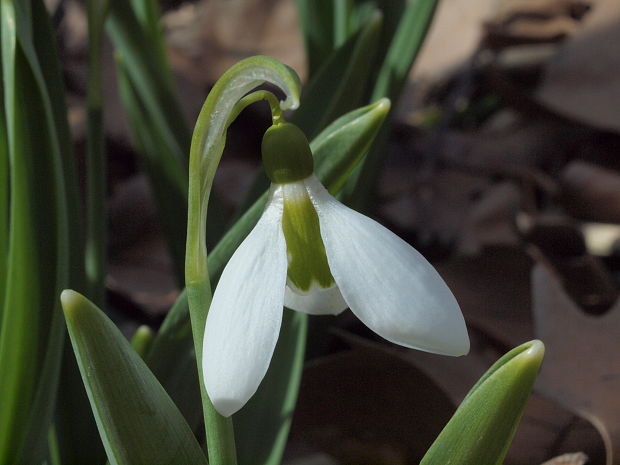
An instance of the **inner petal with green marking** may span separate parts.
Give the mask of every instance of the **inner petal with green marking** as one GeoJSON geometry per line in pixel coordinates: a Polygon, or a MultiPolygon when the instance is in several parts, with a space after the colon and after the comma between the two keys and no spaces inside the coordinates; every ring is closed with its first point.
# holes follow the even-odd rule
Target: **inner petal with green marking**
{"type": "Polygon", "coordinates": [[[288,280],[297,290],[305,293],[310,291],[316,286],[323,288],[331,288],[335,283],[328,264],[325,249],[320,232],[319,218],[309,197],[303,182],[293,182],[282,185],[284,201],[283,221],[282,225],[287,247],[288,265],[288,280]]]}

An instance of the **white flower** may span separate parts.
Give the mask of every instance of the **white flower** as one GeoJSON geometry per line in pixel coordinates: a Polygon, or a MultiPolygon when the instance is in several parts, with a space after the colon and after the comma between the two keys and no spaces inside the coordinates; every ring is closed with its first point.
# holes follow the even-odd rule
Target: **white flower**
{"type": "MultiPolygon", "coordinates": [[[[301,153],[294,140],[292,160],[285,155],[265,158],[267,154],[281,148],[282,140],[278,137],[269,147],[268,132],[263,142],[263,161],[272,181],[268,202],[258,223],[236,251],[223,271],[209,310],[204,336],[203,369],[206,391],[219,414],[230,416],[241,408],[256,391],[268,368],[280,330],[283,306],[310,314],[337,314],[348,308],[373,331],[392,343],[429,352],[457,356],[469,352],[469,341],[463,317],[454,296],[434,268],[411,246],[375,221],[347,207],[332,197],[312,173],[312,163],[305,163],[311,152],[301,153]]],[[[305,136],[294,126],[286,124],[287,132],[299,133],[307,147],[305,136]]],[[[287,134],[286,147],[291,147],[291,134],[287,134]]]]}

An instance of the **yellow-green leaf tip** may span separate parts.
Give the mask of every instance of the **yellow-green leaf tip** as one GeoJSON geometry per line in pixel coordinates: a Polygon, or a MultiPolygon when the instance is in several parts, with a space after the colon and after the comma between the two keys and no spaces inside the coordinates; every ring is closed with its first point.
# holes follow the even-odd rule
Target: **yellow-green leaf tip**
{"type": "Polygon", "coordinates": [[[61,292],[60,299],[62,307],[66,317],[72,316],[85,304],[89,303],[88,299],[81,294],[71,289],[66,289],[61,292]]]}
{"type": "Polygon", "coordinates": [[[533,362],[541,364],[544,357],[545,351],[545,347],[543,342],[539,340],[533,340],[529,342],[530,346],[521,356],[526,358],[533,362]]]}
{"type": "Polygon", "coordinates": [[[134,333],[134,338],[149,338],[153,336],[154,334],[153,330],[147,325],[140,325],[136,330],[135,335],[134,333]]]}
{"type": "Polygon", "coordinates": [[[391,103],[390,99],[386,98],[381,98],[375,102],[375,106],[374,110],[383,113],[388,113],[391,107],[391,103]]]}

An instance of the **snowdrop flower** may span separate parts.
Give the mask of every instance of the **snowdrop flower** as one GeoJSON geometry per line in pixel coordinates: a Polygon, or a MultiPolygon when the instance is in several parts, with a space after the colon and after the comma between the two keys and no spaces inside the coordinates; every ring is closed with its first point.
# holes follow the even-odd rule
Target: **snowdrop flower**
{"type": "Polygon", "coordinates": [[[454,296],[433,267],[411,246],[375,221],[346,207],[330,195],[313,173],[313,159],[307,140],[301,130],[292,124],[283,123],[272,126],[265,134],[262,145],[264,167],[272,182],[268,202],[258,223],[234,254],[225,268],[215,291],[207,319],[204,337],[203,369],[206,391],[219,414],[230,416],[241,408],[256,391],[268,368],[280,330],[283,306],[310,314],[338,314],[348,308],[373,331],[389,341],[404,346],[434,353],[457,356],[469,352],[469,341],[463,317],[454,296]]]}

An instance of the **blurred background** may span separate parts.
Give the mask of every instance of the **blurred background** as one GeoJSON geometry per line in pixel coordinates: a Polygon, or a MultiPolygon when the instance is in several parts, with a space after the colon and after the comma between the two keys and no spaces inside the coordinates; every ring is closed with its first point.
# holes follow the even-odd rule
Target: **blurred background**
{"type": "MultiPolygon", "coordinates": [[[[438,269],[457,297],[468,323],[472,347],[470,355],[456,359],[402,349],[379,339],[347,312],[337,317],[312,318],[306,367],[286,457],[288,465],[377,464],[416,464],[475,381],[504,351],[533,338],[541,338],[548,349],[542,371],[506,462],[511,465],[609,463],[610,450],[620,451],[620,313],[618,301],[620,263],[620,2],[613,0],[442,0],[436,10],[432,26],[396,106],[389,133],[384,166],[370,213],[421,251],[438,269]]],[[[106,299],[128,335],[141,323],[157,328],[179,292],[153,198],[132,143],[130,127],[118,94],[113,45],[104,41],[103,65],[105,146],[107,155],[109,224],[106,299]]],[[[270,55],[293,67],[305,82],[308,71],[296,4],[293,0],[161,0],[166,50],[187,123],[191,128],[210,87],[225,70],[240,59],[257,54],[270,55]]],[[[76,0],[47,0],[59,43],[76,152],[83,166],[86,132],[87,20],[83,2],[76,0]]],[[[244,112],[231,129],[215,186],[227,217],[217,219],[225,224],[234,218],[260,167],[260,139],[271,121],[267,106],[255,105],[244,112]]]]}

